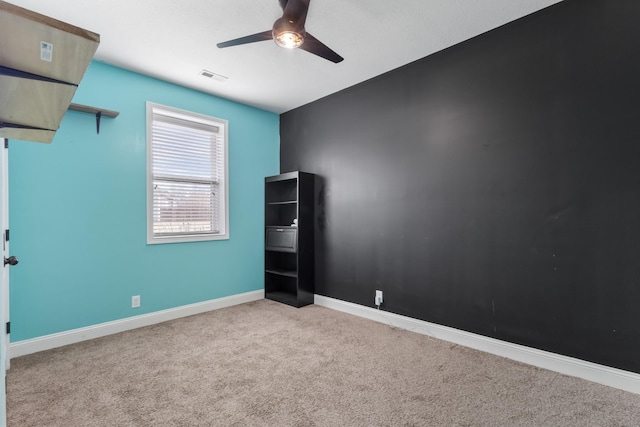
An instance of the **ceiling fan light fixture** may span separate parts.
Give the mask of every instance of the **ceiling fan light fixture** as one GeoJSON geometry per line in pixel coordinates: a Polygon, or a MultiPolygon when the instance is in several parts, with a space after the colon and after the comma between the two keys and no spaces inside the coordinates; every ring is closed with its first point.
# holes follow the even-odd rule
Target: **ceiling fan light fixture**
{"type": "Polygon", "coordinates": [[[274,39],[276,43],[281,47],[285,48],[292,49],[300,47],[303,43],[304,39],[303,35],[297,32],[291,31],[284,31],[274,35],[274,39]]]}
{"type": "Polygon", "coordinates": [[[272,32],[273,39],[278,46],[285,48],[292,49],[300,47],[303,44],[305,31],[303,26],[291,20],[285,19],[284,17],[275,21],[272,32]]]}

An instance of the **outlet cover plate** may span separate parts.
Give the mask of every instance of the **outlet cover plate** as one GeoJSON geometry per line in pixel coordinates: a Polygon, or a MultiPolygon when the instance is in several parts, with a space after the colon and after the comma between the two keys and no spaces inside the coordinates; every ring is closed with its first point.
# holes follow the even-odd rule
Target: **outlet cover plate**
{"type": "Polygon", "coordinates": [[[383,301],[383,291],[379,290],[376,290],[375,299],[375,301],[379,301],[381,304],[383,301]]]}

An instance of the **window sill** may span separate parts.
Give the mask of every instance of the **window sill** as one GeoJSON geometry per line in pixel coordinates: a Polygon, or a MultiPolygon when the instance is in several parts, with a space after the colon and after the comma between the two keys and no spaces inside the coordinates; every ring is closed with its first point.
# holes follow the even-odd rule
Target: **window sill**
{"type": "Polygon", "coordinates": [[[147,237],[147,244],[150,245],[160,244],[177,243],[195,242],[210,241],[225,240],[229,240],[229,236],[227,232],[227,234],[215,234],[193,235],[174,236],[160,237],[147,237]]]}

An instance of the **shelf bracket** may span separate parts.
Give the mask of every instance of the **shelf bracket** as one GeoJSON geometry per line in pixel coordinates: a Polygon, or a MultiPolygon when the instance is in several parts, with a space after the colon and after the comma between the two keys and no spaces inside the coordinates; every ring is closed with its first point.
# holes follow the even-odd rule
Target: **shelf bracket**
{"type": "Polygon", "coordinates": [[[95,114],[96,120],[96,128],[97,134],[99,134],[100,128],[101,119],[103,116],[111,118],[116,118],[119,114],[119,112],[110,110],[102,109],[94,107],[78,104],[71,103],[68,110],[71,110],[86,113],[95,114]]]}
{"type": "Polygon", "coordinates": [[[49,131],[54,132],[54,130],[37,127],[33,126],[17,124],[8,122],[0,121],[0,129],[5,128],[21,129],[32,130],[36,130],[49,131]]]}
{"type": "Polygon", "coordinates": [[[97,134],[99,134],[100,128],[100,124],[102,113],[103,112],[99,111],[96,114],[96,128],[97,134]]]}
{"type": "Polygon", "coordinates": [[[78,85],[64,81],[46,77],[31,73],[3,66],[0,66],[0,75],[5,76],[26,79],[60,84],[77,87],[78,85]]]}

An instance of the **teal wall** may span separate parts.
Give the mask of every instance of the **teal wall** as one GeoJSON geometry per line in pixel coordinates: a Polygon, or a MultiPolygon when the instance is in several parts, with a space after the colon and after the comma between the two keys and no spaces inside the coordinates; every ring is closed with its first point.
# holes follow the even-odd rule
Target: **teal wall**
{"type": "Polygon", "coordinates": [[[279,173],[279,116],[274,114],[93,61],[72,102],[120,111],[116,119],[103,118],[99,136],[96,132],[94,115],[70,111],[66,114],[51,145],[12,140],[9,151],[9,173],[11,252],[20,258],[20,265],[11,269],[11,291],[10,304],[13,342],[263,288],[263,177],[279,173]],[[146,100],[225,119],[229,121],[229,184],[230,240],[221,241],[146,245],[146,173],[145,106],[146,100]],[[141,295],[141,308],[131,309],[132,295],[141,295]]]}

